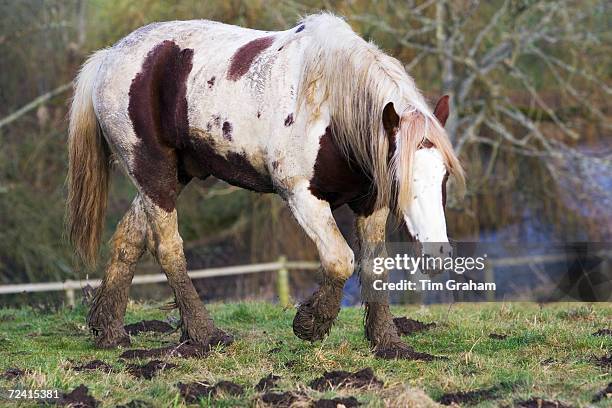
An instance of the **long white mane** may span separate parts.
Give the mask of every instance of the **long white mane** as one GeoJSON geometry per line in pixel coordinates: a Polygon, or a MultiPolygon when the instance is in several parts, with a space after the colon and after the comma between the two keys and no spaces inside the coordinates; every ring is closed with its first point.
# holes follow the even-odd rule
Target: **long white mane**
{"type": "Polygon", "coordinates": [[[412,158],[419,145],[425,137],[441,151],[450,172],[458,178],[459,183],[463,184],[463,172],[445,132],[435,117],[412,79],[399,61],[385,54],[375,45],[364,40],[356,34],[344,20],[329,13],[307,16],[303,22],[314,37],[306,49],[299,94],[300,107],[305,105],[316,116],[322,103],[328,104],[330,111],[335,140],[341,151],[370,174],[377,189],[377,208],[391,205],[397,208],[406,208],[410,200],[412,158]],[[400,117],[399,134],[393,159],[388,160],[389,142],[382,123],[383,108],[391,101],[400,117]]]}

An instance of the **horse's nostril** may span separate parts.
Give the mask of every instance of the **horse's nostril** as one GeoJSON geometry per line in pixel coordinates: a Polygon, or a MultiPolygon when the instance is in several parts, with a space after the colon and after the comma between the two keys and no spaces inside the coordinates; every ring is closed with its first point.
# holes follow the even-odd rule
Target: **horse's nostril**
{"type": "Polygon", "coordinates": [[[444,251],[444,247],[442,246],[440,246],[440,253],[443,253],[444,251]]]}

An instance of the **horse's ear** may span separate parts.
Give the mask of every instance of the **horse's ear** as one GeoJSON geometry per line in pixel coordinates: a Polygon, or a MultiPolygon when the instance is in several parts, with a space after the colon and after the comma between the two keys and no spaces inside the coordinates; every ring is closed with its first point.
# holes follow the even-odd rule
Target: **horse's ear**
{"type": "Polygon", "coordinates": [[[382,118],[383,126],[388,136],[393,136],[399,126],[399,122],[400,120],[399,116],[396,112],[392,102],[388,102],[384,108],[382,118]]]}
{"type": "Polygon", "coordinates": [[[444,127],[449,115],[449,95],[443,95],[438,101],[436,105],[434,110],[434,114],[442,126],[444,127]]]}

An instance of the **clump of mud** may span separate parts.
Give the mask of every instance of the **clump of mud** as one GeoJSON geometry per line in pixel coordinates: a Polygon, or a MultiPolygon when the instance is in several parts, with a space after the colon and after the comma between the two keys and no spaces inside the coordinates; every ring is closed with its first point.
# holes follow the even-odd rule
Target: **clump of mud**
{"type": "Polygon", "coordinates": [[[595,403],[605,399],[612,399],[612,383],[611,381],[606,388],[599,392],[593,397],[592,402],[595,403]]]}
{"type": "Polygon", "coordinates": [[[497,340],[505,340],[508,336],[504,334],[492,333],[490,333],[489,336],[489,338],[497,340]]]}
{"type": "Polygon", "coordinates": [[[478,403],[485,400],[491,400],[497,398],[498,387],[490,387],[492,388],[467,391],[462,391],[451,393],[447,393],[441,396],[438,400],[439,403],[443,405],[450,405],[455,404],[459,405],[464,404],[473,404],[478,403]]]}
{"type": "Polygon", "coordinates": [[[262,392],[271,389],[275,387],[277,383],[281,378],[282,377],[274,375],[271,373],[265,377],[262,378],[255,387],[256,391],[262,392]]]}
{"type": "Polygon", "coordinates": [[[19,368],[9,368],[3,372],[0,376],[2,378],[6,380],[13,380],[21,377],[25,375],[26,373],[25,371],[19,368]]]}
{"type": "Polygon", "coordinates": [[[383,386],[383,382],[376,377],[375,376],[372,369],[368,367],[354,373],[352,373],[345,371],[337,371],[325,372],[322,377],[316,379],[310,382],[309,386],[314,389],[320,391],[324,391],[339,387],[346,388],[379,388],[383,386]]]}
{"type": "Polygon", "coordinates": [[[175,364],[169,363],[159,360],[153,360],[143,365],[132,364],[128,365],[126,371],[138,378],[152,379],[156,374],[160,371],[177,367],[175,364]]]}
{"type": "Polygon", "coordinates": [[[612,366],[612,354],[608,356],[603,356],[599,358],[595,358],[594,360],[596,365],[597,365],[603,368],[611,368],[612,366]]]}
{"type": "Polygon", "coordinates": [[[532,397],[531,399],[522,401],[515,401],[515,407],[518,408],[572,408],[571,406],[556,400],[555,401],[545,400],[541,398],[537,397],[532,397]]]}
{"type": "Polygon", "coordinates": [[[211,348],[210,345],[205,345],[197,343],[180,343],[180,344],[151,349],[137,349],[127,350],[120,355],[120,358],[126,359],[147,358],[173,357],[186,358],[200,358],[204,357],[209,353],[211,348]]]}
{"type": "Polygon", "coordinates": [[[116,408],[153,408],[152,404],[142,400],[133,400],[128,403],[124,405],[117,405],[116,408]]]}
{"type": "Polygon", "coordinates": [[[307,401],[307,398],[304,393],[291,391],[285,391],[287,392],[277,393],[269,392],[262,395],[261,398],[262,402],[268,405],[279,408],[291,407],[292,406],[300,401],[307,401]]]}
{"type": "Polygon", "coordinates": [[[346,408],[352,408],[360,406],[360,404],[356,398],[352,397],[341,398],[337,398],[329,399],[321,399],[314,402],[313,405],[314,408],[337,408],[338,406],[342,406],[346,408]]]}
{"type": "Polygon", "coordinates": [[[398,334],[407,336],[436,327],[436,323],[424,323],[417,320],[410,319],[406,317],[398,317],[393,319],[393,321],[397,329],[398,334]]]}
{"type": "Polygon", "coordinates": [[[377,347],[375,351],[375,356],[380,358],[389,360],[393,359],[416,360],[427,361],[431,361],[435,359],[441,359],[442,357],[435,356],[430,354],[416,351],[408,346],[404,345],[401,347],[377,347]]]}
{"type": "Polygon", "coordinates": [[[79,372],[84,371],[95,370],[99,370],[108,373],[114,369],[110,365],[100,360],[93,360],[89,362],[82,365],[74,366],[71,368],[75,371],[79,372]]]}
{"type": "Polygon", "coordinates": [[[72,391],[70,393],[64,394],[57,400],[56,405],[69,407],[80,408],[93,408],[97,407],[101,403],[92,396],[88,394],[89,390],[84,384],[81,384],[72,391]]]}
{"type": "Polygon", "coordinates": [[[220,394],[239,396],[244,393],[244,388],[240,385],[230,381],[219,381],[216,385],[211,385],[205,382],[197,382],[186,384],[180,383],[177,385],[185,401],[189,403],[197,403],[200,399],[209,397],[210,396],[217,396],[220,394]]]}
{"type": "Polygon", "coordinates": [[[165,333],[174,332],[175,328],[166,322],[158,320],[144,320],[142,321],[124,326],[126,332],[130,335],[137,335],[144,332],[165,333]]]}
{"type": "Polygon", "coordinates": [[[592,336],[612,336],[612,329],[601,329],[596,332],[593,333],[592,336]]]}

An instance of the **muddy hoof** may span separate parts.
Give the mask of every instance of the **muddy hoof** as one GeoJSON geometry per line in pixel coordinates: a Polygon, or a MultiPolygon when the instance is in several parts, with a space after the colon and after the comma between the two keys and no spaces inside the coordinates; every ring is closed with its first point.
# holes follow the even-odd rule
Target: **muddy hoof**
{"type": "Polygon", "coordinates": [[[411,347],[403,343],[394,343],[387,345],[383,345],[377,346],[374,350],[374,355],[379,358],[391,360],[392,359],[417,360],[426,361],[430,361],[441,358],[427,353],[417,352],[411,347]]]}
{"type": "Polygon", "coordinates": [[[305,303],[301,304],[293,320],[293,332],[298,338],[312,342],[321,340],[329,333],[335,319],[317,316],[310,300],[305,303]]]}
{"type": "Polygon", "coordinates": [[[110,331],[100,331],[98,335],[94,340],[96,347],[106,349],[114,348],[120,346],[125,347],[129,347],[131,344],[130,338],[124,330],[123,332],[117,331],[116,332],[110,331]]]}

